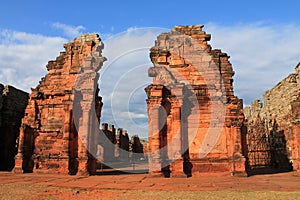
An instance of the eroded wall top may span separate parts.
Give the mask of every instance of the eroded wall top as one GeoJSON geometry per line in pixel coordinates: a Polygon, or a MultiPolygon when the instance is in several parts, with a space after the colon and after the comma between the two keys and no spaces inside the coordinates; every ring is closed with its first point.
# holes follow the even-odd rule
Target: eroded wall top
{"type": "MultiPolygon", "coordinates": [[[[258,117],[264,118],[268,122],[273,122],[275,119],[278,124],[286,127],[291,126],[293,115],[292,103],[295,102],[300,95],[300,62],[295,68],[295,72],[286,77],[275,86],[269,90],[264,93],[264,103],[260,100],[256,100],[252,102],[250,107],[245,107],[245,113],[246,117],[250,123],[258,117]]],[[[272,123],[269,123],[269,128],[272,128],[272,123]]]]}
{"type": "Polygon", "coordinates": [[[92,173],[96,172],[93,168],[94,164],[80,163],[86,161],[89,154],[94,154],[94,141],[97,141],[91,132],[95,133],[98,130],[102,104],[101,99],[98,95],[99,90],[98,85],[99,74],[98,73],[105,59],[102,55],[103,44],[98,34],[84,34],[64,45],[65,51],[61,53],[55,60],[48,62],[47,67],[48,72],[46,76],[42,78],[38,86],[32,90],[25,113],[25,116],[22,121],[22,126],[20,134],[20,144],[19,153],[17,157],[17,168],[21,168],[25,171],[30,172],[33,170],[57,172],[75,174],[79,171],[92,173]],[[23,164],[19,163],[23,157],[23,164]]]}

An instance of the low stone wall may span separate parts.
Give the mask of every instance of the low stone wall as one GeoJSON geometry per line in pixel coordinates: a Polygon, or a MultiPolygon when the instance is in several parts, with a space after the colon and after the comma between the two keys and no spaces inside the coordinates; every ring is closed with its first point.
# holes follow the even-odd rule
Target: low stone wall
{"type": "Polygon", "coordinates": [[[289,161],[293,166],[293,170],[300,171],[300,164],[299,160],[300,152],[300,128],[300,63],[296,66],[294,74],[292,73],[281,81],[274,87],[264,93],[264,103],[260,100],[256,100],[252,102],[251,106],[244,108],[245,117],[247,121],[248,131],[248,135],[251,134],[251,127],[257,127],[257,120],[261,121],[264,125],[264,129],[266,136],[270,137],[270,136],[274,137],[276,135],[283,134],[285,145],[286,156],[289,161]]]}

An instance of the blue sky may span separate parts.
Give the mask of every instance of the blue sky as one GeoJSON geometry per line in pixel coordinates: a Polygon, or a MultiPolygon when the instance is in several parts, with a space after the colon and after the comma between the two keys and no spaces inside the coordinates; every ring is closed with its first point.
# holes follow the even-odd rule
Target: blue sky
{"type": "Polygon", "coordinates": [[[89,1],[59,1],[55,0],[49,1],[42,1],[38,0],[32,1],[18,1],[13,0],[2,2],[0,7],[1,19],[0,28],[17,30],[32,33],[38,33],[50,36],[60,35],[60,33],[51,28],[51,24],[58,22],[74,26],[81,25],[85,27],[85,31],[92,32],[94,31],[106,33],[108,32],[117,33],[127,30],[128,27],[161,27],[170,28],[176,25],[183,24],[195,24],[212,22],[223,25],[229,25],[241,23],[256,22],[260,21],[277,24],[288,23],[299,23],[298,10],[300,5],[299,1],[261,1],[257,0],[249,1],[223,1],[219,0],[213,1],[200,1],[196,0],[192,1],[169,1],[171,0],[159,1],[155,0],[149,1],[139,1],[135,0],[127,1],[116,1],[112,0],[108,1],[95,0],[89,1]]]}
{"type": "Polygon", "coordinates": [[[18,1],[13,0],[0,3],[0,83],[9,84],[27,91],[36,86],[41,78],[47,73],[45,66],[48,61],[55,59],[63,49],[63,44],[83,33],[97,32],[104,39],[105,48],[102,54],[109,59],[100,71],[101,77],[100,88],[104,103],[102,122],[108,122],[127,129],[130,134],[140,134],[146,138],[147,132],[146,97],[142,86],[149,84],[152,80],[147,77],[147,70],[151,65],[149,58],[149,48],[154,45],[154,40],[160,32],[168,31],[176,25],[205,24],[204,31],[212,35],[211,44],[213,48],[219,48],[228,53],[235,72],[234,81],[235,94],[244,100],[244,105],[249,105],[253,99],[262,99],[263,92],[272,87],[283,78],[289,74],[294,72],[294,68],[300,60],[300,19],[298,15],[300,5],[299,1],[220,1],[127,1],[37,1],[18,1]]]}

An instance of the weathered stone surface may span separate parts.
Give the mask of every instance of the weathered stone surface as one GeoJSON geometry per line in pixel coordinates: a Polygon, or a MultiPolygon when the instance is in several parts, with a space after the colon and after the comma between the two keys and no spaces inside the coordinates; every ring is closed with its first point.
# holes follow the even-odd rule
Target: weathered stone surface
{"type": "Polygon", "coordinates": [[[98,161],[105,163],[111,162],[116,160],[115,157],[115,144],[117,143],[116,138],[116,131],[114,127],[114,125],[109,125],[106,123],[102,123],[102,128],[100,131],[99,145],[101,145],[97,148],[99,149],[99,154],[102,157],[98,158],[98,161]]]}
{"type": "Polygon", "coordinates": [[[117,133],[114,125],[109,125],[106,123],[102,123],[102,128],[100,131],[100,135],[98,145],[98,157],[97,157],[99,164],[110,165],[116,165],[114,164],[124,165],[129,164],[130,159],[132,162],[134,158],[135,161],[141,160],[145,160],[144,153],[147,153],[147,142],[139,139],[138,135],[131,136],[131,140],[129,140],[129,136],[126,130],[121,129],[123,128],[118,128],[117,133]],[[144,147],[145,144],[145,149],[144,147]]]}
{"type": "Polygon", "coordinates": [[[189,175],[201,173],[226,173],[245,174],[245,159],[242,154],[241,132],[244,119],[241,100],[234,96],[233,87],[233,78],[234,73],[228,55],[218,50],[212,50],[211,46],[206,42],[210,40],[210,35],[205,33],[202,29],[202,25],[195,26],[177,26],[168,33],[164,33],[158,36],[154,46],[150,51],[150,57],[154,67],[149,68],[149,76],[153,78],[153,83],[146,88],[149,126],[149,173],[162,173],[166,176],[173,176],[183,174],[189,175]]]}
{"type": "Polygon", "coordinates": [[[28,93],[22,91],[15,88],[11,86],[4,86],[0,83],[0,162],[0,171],[4,170],[5,171],[10,171],[14,168],[15,162],[14,158],[17,152],[17,142],[19,135],[19,129],[21,124],[21,120],[24,116],[24,114],[28,99],[28,93]]]}
{"type": "Polygon", "coordinates": [[[122,129],[123,128],[118,128],[116,138],[116,143],[118,147],[118,160],[121,161],[128,162],[129,160],[129,149],[130,145],[129,138],[127,131],[122,129]]]}
{"type": "Polygon", "coordinates": [[[94,174],[96,169],[96,158],[98,130],[102,104],[101,99],[98,95],[99,90],[97,84],[99,77],[98,71],[106,59],[100,55],[103,45],[97,34],[85,34],[64,45],[65,52],[61,52],[59,56],[53,61],[49,61],[47,65],[48,74],[42,78],[39,85],[33,89],[26,109],[25,116],[22,120],[22,125],[20,133],[20,144],[16,161],[15,171],[31,172],[35,171],[39,172],[73,174],[94,174]]]}
{"type": "Polygon", "coordinates": [[[142,142],[139,137],[138,135],[133,135],[131,138],[130,145],[131,143],[129,151],[130,151],[134,154],[131,155],[133,155],[132,160],[139,161],[137,160],[145,159],[144,154],[145,150],[144,149],[145,142],[142,142]]]}
{"type": "Polygon", "coordinates": [[[260,121],[263,123],[263,131],[267,137],[272,138],[277,141],[279,137],[283,138],[282,142],[275,145],[282,147],[284,152],[280,153],[275,149],[275,153],[280,154],[275,160],[271,160],[272,164],[282,168],[289,168],[289,161],[293,166],[293,170],[300,170],[300,131],[299,127],[300,121],[300,91],[300,64],[298,64],[295,69],[295,73],[290,74],[289,76],[285,78],[274,87],[264,93],[264,105],[259,99],[252,102],[251,106],[245,108],[245,117],[247,120],[248,132],[247,136],[249,137],[255,133],[256,124],[260,121]],[[287,160],[287,163],[282,161],[287,160]]]}

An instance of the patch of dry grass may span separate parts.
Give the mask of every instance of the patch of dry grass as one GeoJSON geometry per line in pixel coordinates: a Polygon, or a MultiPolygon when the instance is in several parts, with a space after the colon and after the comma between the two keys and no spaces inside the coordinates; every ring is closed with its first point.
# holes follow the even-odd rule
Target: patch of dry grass
{"type": "Polygon", "coordinates": [[[213,200],[217,199],[228,200],[263,200],[267,199],[270,200],[274,199],[279,200],[293,200],[300,199],[300,192],[286,192],[264,191],[233,191],[229,190],[223,191],[199,191],[195,192],[189,191],[168,191],[146,190],[120,190],[110,189],[92,190],[81,188],[63,188],[47,186],[43,186],[30,184],[4,184],[0,186],[0,200],[45,200],[68,199],[87,199],[91,200],[98,199],[128,199],[132,200],[136,199],[157,200],[164,199],[162,200],[171,199],[198,199],[213,200]]]}

